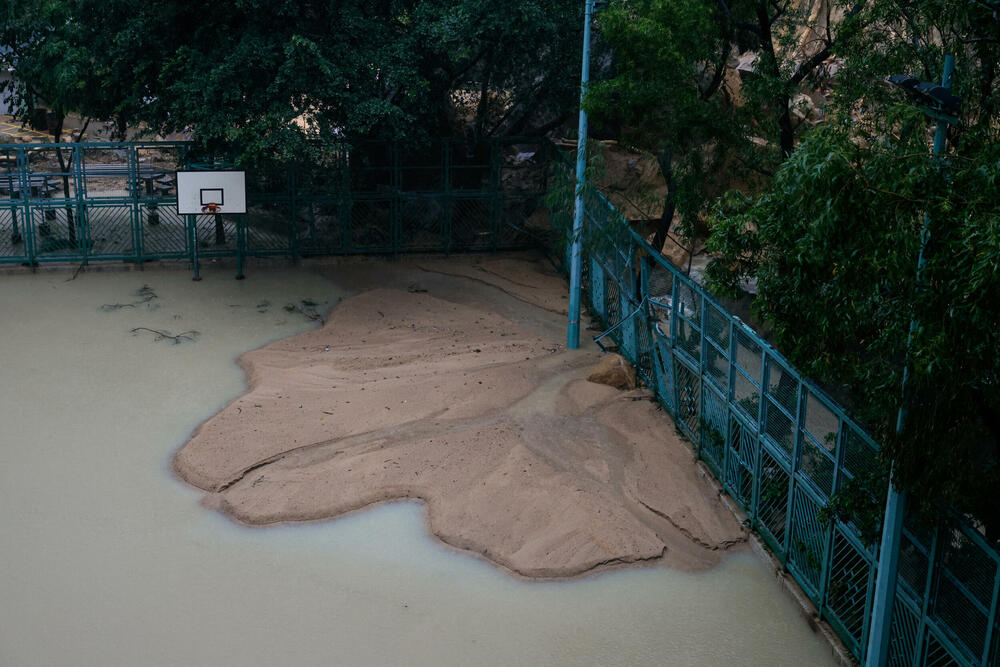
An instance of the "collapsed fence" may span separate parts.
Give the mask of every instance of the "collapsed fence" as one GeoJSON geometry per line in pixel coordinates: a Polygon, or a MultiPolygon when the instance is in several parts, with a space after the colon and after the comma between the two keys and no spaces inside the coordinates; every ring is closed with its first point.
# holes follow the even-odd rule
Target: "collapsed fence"
{"type": "Polygon", "coordinates": [[[0,144],[0,263],[17,263],[122,261],[140,263],[156,260],[210,258],[494,250],[520,248],[532,245],[522,226],[545,193],[550,144],[534,139],[502,138],[471,146],[461,140],[441,139],[415,150],[394,144],[370,142],[330,151],[323,159],[307,164],[270,163],[247,170],[247,214],[179,216],[176,207],[176,170],[198,168],[191,143],[182,142],[0,144]]]}
{"type": "MultiPolygon", "coordinates": [[[[591,183],[584,186],[583,289],[593,314],[602,320],[607,333],[671,416],[726,492],[743,509],[750,523],[857,659],[865,659],[878,560],[878,537],[866,536],[854,522],[838,520],[822,512],[834,494],[852,480],[876,469],[877,445],[844,410],[798,371],[749,326],[728,312],[718,300],[650,247],[591,183]]],[[[928,529],[909,519],[904,526],[890,639],[889,665],[1000,665],[1000,557],[974,528],[962,523],[928,529]]],[[[552,223],[568,240],[572,229],[572,201],[575,185],[570,163],[557,157],[554,169],[554,193],[563,195],[561,205],[552,206],[552,223]]],[[[885,497],[872,501],[884,508],[885,497]]]]}

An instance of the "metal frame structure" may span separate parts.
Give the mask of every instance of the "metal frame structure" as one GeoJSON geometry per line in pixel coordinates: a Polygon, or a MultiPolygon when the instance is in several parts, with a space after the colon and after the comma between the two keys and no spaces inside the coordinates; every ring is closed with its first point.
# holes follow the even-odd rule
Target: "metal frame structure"
{"type": "MultiPolygon", "coordinates": [[[[837,403],[801,374],[768,342],[647,244],[592,184],[586,184],[583,238],[583,289],[592,313],[603,321],[606,332],[668,412],[727,493],[746,513],[748,521],[858,660],[866,660],[879,552],[853,523],[821,520],[820,511],[838,488],[876,466],[877,444],[837,403]]],[[[888,663],[895,666],[1000,665],[1000,557],[973,525],[957,520],[930,531],[904,520],[894,612],[889,633],[888,663]]],[[[572,234],[571,194],[576,188],[570,159],[556,160],[554,178],[565,205],[552,212],[553,225],[564,232],[568,249],[572,234]]]]}
{"type": "Polygon", "coordinates": [[[366,143],[333,151],[322,164],[263,164],[247,172],[248,211],[245,216],[213,215],[179,216],[176,211],[176,191],[168,180],[175,171],[204,165],[194,161],[192,144],[182,142],[0,144],[0,262],[32,265],[48,262],[88,263],[100,261],[145,262],[162,259],[187,259],[196,267],[199,258],[349,254],[480,251],[530,247],[534,242],[520,227],[527,215],[537,209],[547,189],[547,166],[552,145],[536,138],[504,138],[491,141],[474,153],[460,140],[440,139],[427,148],[409,149],[390,143],[366,143]]]}

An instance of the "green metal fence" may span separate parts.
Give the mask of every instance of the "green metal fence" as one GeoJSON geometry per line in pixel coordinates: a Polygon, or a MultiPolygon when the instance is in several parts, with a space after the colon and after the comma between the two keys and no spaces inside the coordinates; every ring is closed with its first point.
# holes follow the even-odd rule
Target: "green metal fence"
{"type": "Polygon", "coordinates": [[[438,140],[423,148],[406,150],[398,145],[367,143],[332,151],[312,164],[272,164],[247,170],[247,215],[178,216],[174,173],[193,164],[192,145],[182,142],[157,142],[0,145],[0,263],[128,261],[140,263],[152,260],[258,256],[426,252],[511,249],[531,245],[521,226],[525,217],[535,209],[545,191],[550,144],[538,140],[506,138],[471,147],[459,140],[438,140]]]}
{"type": "MultiPolygon", "coordinates": [[[[724,489],[746,513],[754,529],[778,557],[856,658],[865,658],[878,552],[854,524],[821,520],[820,511],[842,485],[874,468],[878,445],[838,405],[804,377],[764,339],[650,247],[595,188],[588,184],[584,192],[586,210],[583,235],[584,287],[592,312],[601,318],[621,351],[689,438],[724,489]]],[[[890,665],[1000,665],[1000,558],[973,526],[958,524],[926,531],[909,522],[905,527],[891,637],[890,665]]],[[[553,226],[569,235],[572,225],[573,175],[568,161],[556,160],[554,191],[566,194],[566,204],[553,211],[553,226]]],[[[885,499],[872,499],[883,508],[885,499]]]]}

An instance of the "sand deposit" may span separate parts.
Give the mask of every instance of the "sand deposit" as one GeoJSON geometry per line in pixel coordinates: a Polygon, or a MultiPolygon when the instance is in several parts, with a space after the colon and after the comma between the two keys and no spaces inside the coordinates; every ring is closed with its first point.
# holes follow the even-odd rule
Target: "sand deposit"
{"type": "Polygon", "coordinates": [[[744,542],[745,534],[696,465],[691,451],[644,389],[622,390],[585,380],[602,355],[594,345],[571,351],[564,344],[566,284],[538,258],[505,256],[394,262],[347,261],[322,269],[328,277],[355,294],[332,308],[323,327],[242,355],[240,363],[248,375],[249,390],[201,426],[174,459],[175,472],[207,493],[203,502],[248,525],[330,519],[381,501],[416,498],[424,502],[430,531],[448,545],[480,555],[516,573],[531,577],[566,577],[620,564],[659,562],[689,571],[710,568],[725,550],[744,542]]]}

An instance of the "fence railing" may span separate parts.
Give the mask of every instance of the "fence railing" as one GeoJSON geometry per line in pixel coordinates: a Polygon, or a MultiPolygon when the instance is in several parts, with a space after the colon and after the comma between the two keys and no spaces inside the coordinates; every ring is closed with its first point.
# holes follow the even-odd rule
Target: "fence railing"
{"type": "MultiPolygon", "coordinates": [[[[857,659],[864,661],[878,558],[877,538],[866,537],[857,525],[821,514],[834,492],[876,467],[877,444],[838,405],[798,371],[749,326],[728,312],[714,297],[653,250],[590,183],[584,190],[585,212],[583,239],[584,292],[593,314],[601,318],[618,347],[692,442],[727,494],[743,509],[752,525],[857,659]]],[[[1000,557],[972,526],[959,524],[928,530],[908,521],[904,534],[891,635],[890,665],[1000,665],[1000,557]]],[[[572,228],[573,175],[568,160],[555,160],[553,192],[563,194],[563,203],[552,211],[553,225],[568,237],[572,228]]],[[[884,497],[871,500],[884,508],[884,497]]]]}
{"type": "Polygon", "coordinates": [[[310,164],[273,164],[247,170],[247,215],[177,215],[174,172],[192,167],[192,146],[184,142],[156,142],[0,145],[0,263],[134,261],[252,256],[426,252],[511,249],[530,245],[530,238],[519,229],[545,192],[550,144],[535,139],[503,138],[472,147],[458,140],[437,140],[427,147],[408,151],[397,145],[368,143],[335,151],[310,164]]]}

